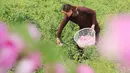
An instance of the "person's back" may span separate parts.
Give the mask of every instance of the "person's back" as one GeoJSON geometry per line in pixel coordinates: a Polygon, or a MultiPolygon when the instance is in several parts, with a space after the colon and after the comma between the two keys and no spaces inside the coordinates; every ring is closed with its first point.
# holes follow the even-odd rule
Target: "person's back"
{"type": "Polygon", "coordinates": [[[94,14],[95,14],[95,11],[92,10],[88,8],[82,7],[77,7],[78,15],[76,16],[71,16],[70,15],[69,20],[79,25],[80,29],[88,27],[91,27],[93,23],[94,24],[98,24],[96,18],[94,14]],[[93,22],[93,20],[94,20],[94,21],[93,22]]]}

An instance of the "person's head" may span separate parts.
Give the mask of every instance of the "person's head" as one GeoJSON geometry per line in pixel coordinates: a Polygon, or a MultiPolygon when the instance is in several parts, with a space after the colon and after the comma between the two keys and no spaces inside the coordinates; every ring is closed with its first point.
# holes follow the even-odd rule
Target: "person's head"
{"type": "Polygon", "coordinates": [[[64,4],[62,7],[62,12],[68,16],[69,17],[73,14],[75,14],[77,12],[76,7],[77,6],[73,6],[69,4],[64,4]]]}

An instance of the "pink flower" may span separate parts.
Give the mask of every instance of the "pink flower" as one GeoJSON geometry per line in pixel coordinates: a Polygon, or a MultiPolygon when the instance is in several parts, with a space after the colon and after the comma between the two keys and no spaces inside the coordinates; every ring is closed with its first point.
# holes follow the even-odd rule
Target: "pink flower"
{"type": "Polygon", "coordinates": [[[66,73],[65,70],[64,66],[61,64],[56,64],[55,67],[56,73],[66,73]]]}
{"type": "Polygon", "coordinates": [[[28,27],[28,31],[31,37],[35,40],[40,40],[41,35],[39,29],[35,26],[37,25],[31,24],[29,24],[28,27]]]}
{"type": "Polygon", "coordinates": [[[18,54],[15,48],[12,48],[14,47],[4,45],[4,46],[1,47],[0,52],[0,73],[7,73],[10,68],[15,64],[18,56],[18,54]]]}
{"type": "Polygon", "coordinates": [[[0,22],[0,45],[4,43],[6,40],[8,36],[8,28],[6,24],[2,22],[0,22]]]}
{"type": "Polygon", "coordinates": [[[13,67],[12,66],[16,60],[17,58],[17,53],[15,49],[7,46],[6,46],[2,48],[1,47],[0,54],[0,67],[7,68],[13,67]]]}
{"type": "Polygon", "coordinates": [[[45,64],[44,66],[45,70],[45,73],[66,73],[65,69],[63,65],[59,63],[52,63],[54,64],[50,63],[49,64],[45,64]]]}
{"type": "Polygon", "coordinates": [[[93,69],[89,67],[90,66],[83,64],[79,64],[81,65],[78,65],[77,69],[77,73],[94,73],[93,69]]]}
{"type": "Polygon", "coordinates": [[[121,61],[124,63],[129,65],[130,67],[130,32],[129,34],[130,28],[129,29],[130,25],[130,14],[123,14],[116,17],[118,18],[115,18],[115,27],[113,24],[113,28],[115,28],[115,35],[119,36],[118,37],[119,42],[118,43],[120,44],[118,45],[120,50],[119,49],[121,56],[121,61]]]}
{"type": "Polygon", "coordinates": [[[15,34],[16,35],[12,34],[9,34],[8,30],[5,24],[0,24],[0,72],[5,73],[14,65],[16,61],[20,51],[23,49],[23,43],[21,37],[19,37],[19,36],[15,34]]]}
{"type": "Polygon", "coordinates": [[[119,62],[123,64],[128,65],[130,66],[130,32],[129,34],[130,28],[130,14],[118,14],[110,18],[107,24],[107,28],[106,26],[104,30],[106,32],[104,33],[102,38],[101,39],[103,40],[99,41],[103,43],[100,43],[99,48],[100,50],[98,51],[102,54],[101,55],[106,57],[110,60],[118,61],[119,62]]]}
{"type": "Polygon", "coordinates": [[[22,52],[25,47],[24,43],[24,39],[23,41],[22,37],[18,36],[20,35],[14,34],[9,34],[6,40],[5,42],[4,40],[4,42],[0,47],[7,46],[5,47],[10,47],[16,50],[15,52],[19,53],[22,52]]]}
{"type": "Polygon", "coordinates": [[[33,73],[40,65],[40,54],[38,53],[33,53],[29,54],[29,56],[21,60],[18,65],[16,69],[16,72],[14,73],[33,73]]]}
{"type": "Polygon", "coordinates": [[[40,64],[41,60],[40,62],[41,58],[40,52],[33,52],[35,53],[30,53],[28,57],[28,59],[32,60],[35,64],[34,68],[36,69],[37,68],[41,65],[40,64]]]}
{"type": "Polygon", "coordinates": [[[9,41],[14,45],[11,45],[17,49],[17,52],[20,52],[18,53],[22,52],[25,47],[24,40],[20,35],[13,33],[11,35],[10,33],[8,40],[9,38],[9,41]]]}

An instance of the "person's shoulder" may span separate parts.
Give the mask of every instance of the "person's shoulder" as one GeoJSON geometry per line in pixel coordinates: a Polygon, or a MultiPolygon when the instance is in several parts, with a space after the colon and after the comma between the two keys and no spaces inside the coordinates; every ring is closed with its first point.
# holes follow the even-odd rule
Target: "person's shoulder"
{"type": "Polygon", "coordinates": [[[77,9],[81,9],[79,10],[86,9],[90,9],[90,8],[83,6],[78,6],[77,9]]]}
{"type": "Polygon", "coordinates": [[[77,9],[82,10],[92,10],[94,9],[84,6],[80,6],[78,7],[77,8],[77,9]]]}

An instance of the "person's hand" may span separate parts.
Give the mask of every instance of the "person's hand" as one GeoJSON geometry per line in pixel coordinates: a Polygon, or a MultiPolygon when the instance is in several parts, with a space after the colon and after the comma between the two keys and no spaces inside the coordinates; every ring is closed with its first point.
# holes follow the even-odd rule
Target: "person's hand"
{"type": "Polygon", "coordinates": [[[92,31],[93,29],[94,31],[95,25],[94,23],[91,27],[92,31]]]}
{"type": "Polygon", "coordinates": [[[91,27],[93,30],[95,26],[95,25],[94,23],[91,27]]]}
{"type": "Polygon", "coordinates": [[[62,46],[63,45],[60,39],[58,38],[56,38],[56,42],[58,46],[62,46]]]}

